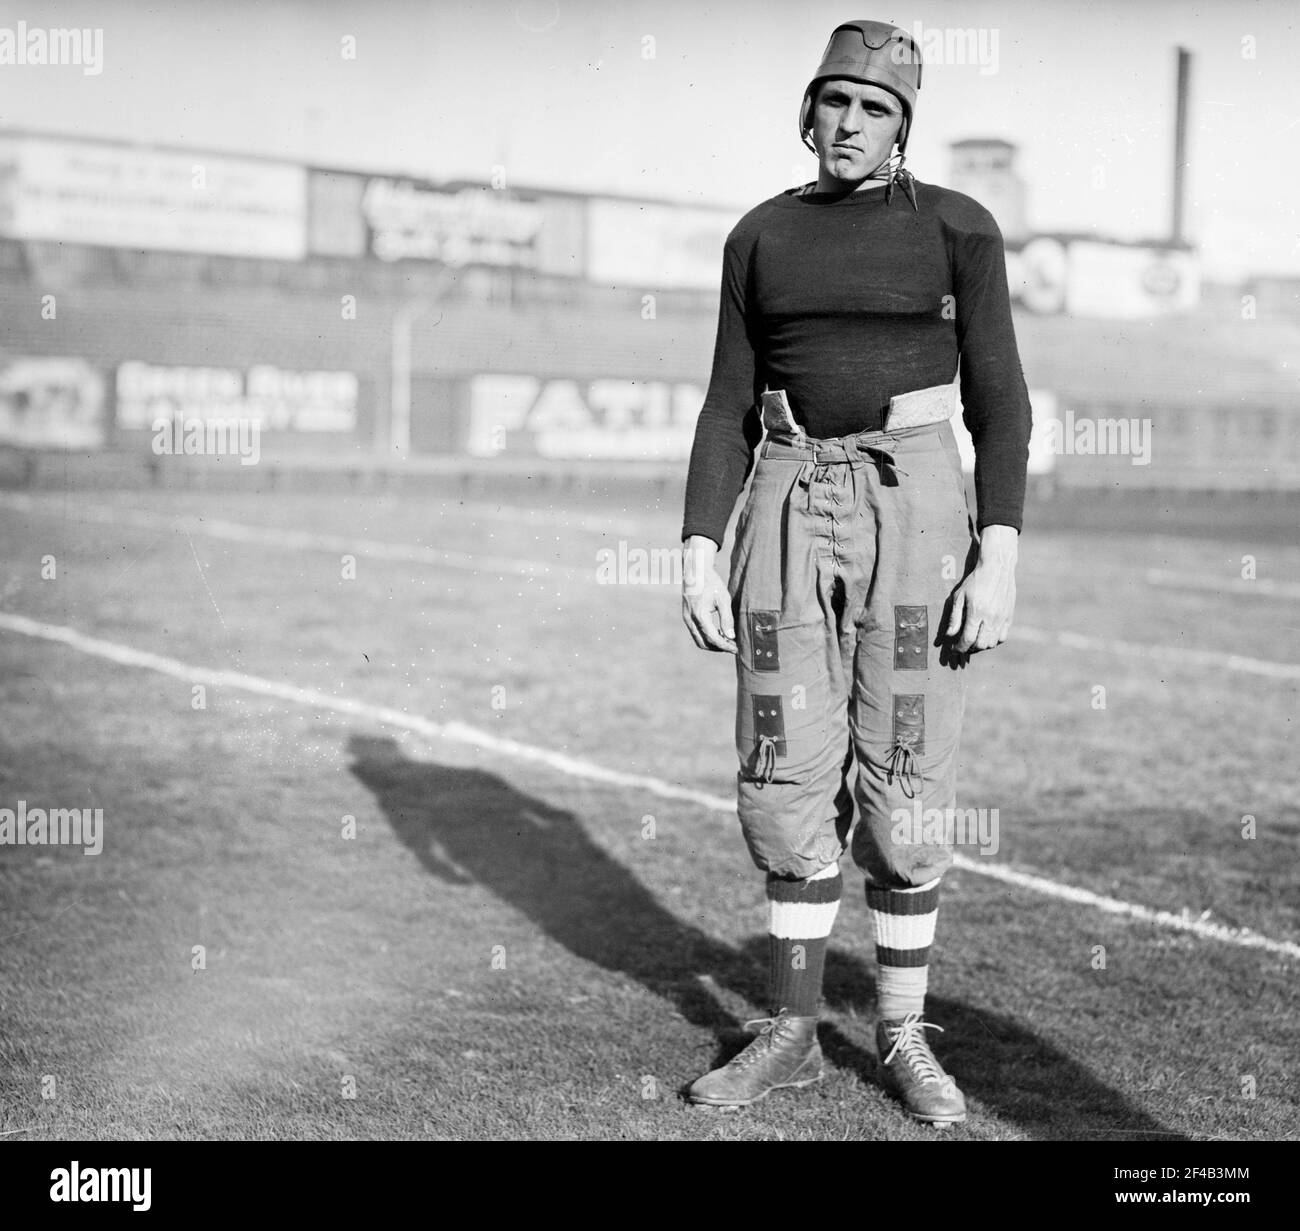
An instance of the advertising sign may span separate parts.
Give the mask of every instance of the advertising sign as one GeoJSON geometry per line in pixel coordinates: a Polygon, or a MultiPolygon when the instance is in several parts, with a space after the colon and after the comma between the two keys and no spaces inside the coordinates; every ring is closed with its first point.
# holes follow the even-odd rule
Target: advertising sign
{"type": "Polygon", "coordinates": [[[625,380],[548,380],[516,375],[479,375],[470,381],[470,413],[466,451],[475,456],[492,456],[504,452],[565,459],[683,460],[688,458],[704,393],[697,385],[625,380]]]}
{"type": "Polygon", "coordinates": [[[589,202],[587,237],[587,275],[590,280],[617,286],[694,288],[716,291],[720,282],[724,242],[738,219],[735,212],[598,198],[589,202]]]}
{"type": "Polygon", "coordinates": [[[1187,312],[1196,307],[1200,296],[1199,271],[1194,254],[1184,250],[1075,240],[1069,245],[1065,311],[1074,316],[1114,319],[1142,319],[1173,312],[1187,312]]]}
{"type": "Polygon", "coordinates": [[[76,450],[98,449],[104,444],[103,381],[97,372],[81,359],[50,357],[46,358],[11,358],[0,361],[0,444],[32,448],[76,450]]]}
{"type": "Polygon", "coordinates": [[[366,254],[367,234],[362,214],[362,200],[365,184],[364,177],[338,172],[314,170],[308,174],[308,247],[313,254],[341,257],[360,257],[366,254]]]}
{"type": "Polygon", "coordinates": [[[124,248],[137,248],[300,260],[305,252],[305,168],[292,165],[96,142],[15,136],[0,143],[0,189],[6,200],[0,208],[0,225],[10,237],[124,248]]]}
{"type": "Polygon", "coordinates": [[[263,431],[323,432],[348,432],[355,431],[359,390],[357,375],[346,371],[300,371],[259,364],[249,369],[162,366],[132,361],[119,365],[116,376],[116,424],[125,429],[151,428],[159,420],[245,420],[258,423],[263,431]]]}
{"type": "Polygon", "coordinates": [[[372,177],[366,183],[361,204],[371,254],[383,261],[410,259],[436,261],[455,267],[471,264],[524,268],[537,267],[537,242],[544,214],[538,203],[520,200],[486,187],[463,187],[451,192],[408,179],[372,177]]]}

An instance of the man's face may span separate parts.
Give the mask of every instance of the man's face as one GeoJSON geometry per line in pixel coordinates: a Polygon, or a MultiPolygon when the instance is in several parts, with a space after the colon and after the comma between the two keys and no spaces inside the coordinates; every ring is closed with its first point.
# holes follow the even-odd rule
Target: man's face
{"type": "Polygon", "coordinates": [[[819,182],[825,188],[849,188],[861,182],[889,156],[902,125],[903,114],[901,102],[888,91],[875,85],[839,79],[821,82],[812,113],[812,138],[820,160],[819,182]]]}

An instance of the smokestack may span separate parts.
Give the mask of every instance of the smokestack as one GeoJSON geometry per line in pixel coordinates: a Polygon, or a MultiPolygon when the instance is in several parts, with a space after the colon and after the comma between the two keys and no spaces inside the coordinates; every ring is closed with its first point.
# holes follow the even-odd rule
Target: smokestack
{"type": "Polygon", "coordinates": [[[1170,239],[1175,245],[1184,243],[1186,181],[1185,180],[1186,159],[1187,121],[1191,55],[1187,48],[1177,47],[1176,111],[1171,228],[1170,239]]]}

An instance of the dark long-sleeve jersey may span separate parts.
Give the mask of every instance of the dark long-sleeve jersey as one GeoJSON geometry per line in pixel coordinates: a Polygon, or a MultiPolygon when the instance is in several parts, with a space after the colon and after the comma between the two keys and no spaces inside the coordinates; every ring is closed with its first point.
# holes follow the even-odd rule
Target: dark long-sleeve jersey
{"type": "Polygon", "coordinates": [[[785,390],[796,419],[812,437],[823,438],[881,429],[891,396],[953,381],[959,369],[963,417],[974,443],[978,525],[1022,525],[1031,408],[1013,330],[1002,237],[994,217],[965,194],[916,181],[916,211],[899,188],[888,205],[880,187],[836,194],[789,190],[753,208],[730,232],[724,246],[718,327],[710,384],[696,428],[687,481],[683,536],[704,535],[720,545],[736,499],[743,488],[761,432],[757,406],[763,389],[785,390]]]}

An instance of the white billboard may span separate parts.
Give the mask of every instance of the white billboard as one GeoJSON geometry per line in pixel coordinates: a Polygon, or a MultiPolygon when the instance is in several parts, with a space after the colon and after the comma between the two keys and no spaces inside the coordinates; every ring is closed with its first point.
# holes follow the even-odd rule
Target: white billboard
{"type": "Polygon", "coordinates": [[[15,238],[94,245],[299,260],[306,252],[306,170],[294,165],[77,140],[11,136],[0,143],[0,231],[15,238]]]}
{"type": "Polygon", "coordinates": [[[465,449],[471,456],[528,455],[558,459],[685,460],[690,454],[696,422],[705,394],[695,384],[617,379],[590,380],[540,379],[528,375],[482,374],[469,381],[470,404],[465,449]]]}
{"type": "Polygon", "coordinates": [[[1144,319],[1169,313],[1190,311],[1196,307],[1200,296],[1200,279],[1197,258],[1193,252],[1156,246],[1123,245],[1074,239],[1069,245],[1065,309],[1072,316],[1114,319],[1144,319]]]}
{"type": "Polygon", "coordinates": [[[473,263],[505,267],[531,268],[537,266],[537,241],[545,215],[538,203],[516,199],[487,187],[465,187],[452,191],[412,180],[375,176],[368,180],[361,198],[361,211],[368,231],[370,251],[381,260],[434,260],[455,268],[473,263]]]}
{"type": "Polygon", "coordinates": [[[27,448],[78,450],[96,450],[104,444],[103,404],[104,392],[102,377],[82,359],[61,357],[7,357],[0,361],[0,443],[27,448]]]}
{"type": "Polygon", "coordinates": [[[1013,302],[1032,312],[1107,319],[1146,319],[1166,314],[1195,310],[1200,298],[1200,269],[1196,252],[1158,245],[1143,245],[1041,235],[1006,253],[1008,281],[1013,302]]]}
{"type": "Polygon", "coordinates": [[[724,243],[739,215],[726,211],[597,198],[589,202],[587,236],[587,280],[616,286],[653,288],[674,287],[717,290],[720,284],[724,243]]]}
{"type": "Polygon", "coordinates": [[[177,366],[128,361],[116,368],[115,411],[117,427],[131,429],[151,428],[160,420],[178,419],[187,420],[245,419],[258,423],[263,431],[326,432],[354,432],[360,392],[358,376],[349,371],[301,371],[260,364],[247,369],[177,366]]]}

